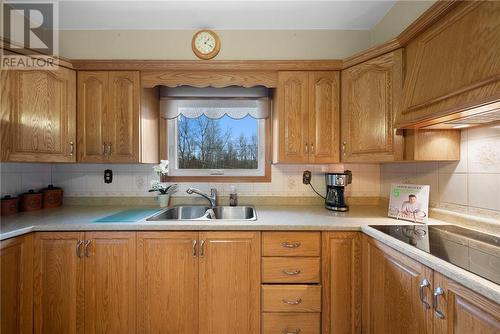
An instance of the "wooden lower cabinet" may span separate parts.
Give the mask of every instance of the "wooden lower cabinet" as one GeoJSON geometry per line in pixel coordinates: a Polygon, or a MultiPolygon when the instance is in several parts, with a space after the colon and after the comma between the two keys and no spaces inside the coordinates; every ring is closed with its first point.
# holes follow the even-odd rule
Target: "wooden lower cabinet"
{"type": "Polygon", "coordinates": [[[135,232],[44,232],[35,234],[34,291],[34,333],[135,333],[135,232]]]}
{"type": "Polygon", "coordinates": [[[33,319],[33,236],[30,234],[18,237],[0,242],[0,274],[1,296],[0,307],[1,311],[0,316],[0,333],[32,333],[33,319]]]}
{"type": "Polygon", "coordinates": [[[424,279],[428,280],[430,285],[423,289],[423,299],[431,305],[432,270],[421,264],[371,238],[363,236],[363,303],[362,332],[378,334],[401,333],[414,334],[432,333],[432,309],[426,307],[419,297],[419,289],[424,279]]]}
{"type": "Polygon", "coordinates": [[[322,310],[323,314],[322,319],[322,334],[349,333],[361,333],[361,260],[361,234],[358,232],[323,232],[322,249],[322,265],[323,289],[322,310]]]}
{"type": "Polygon", "coordinates": [[[260,264],[261,250],[260,232],[200,232],[199,237],[200,242],[199,257],[199,333],[210,334],[230,334],[234,333],[243,334],[255,334],[260,333],[260,264]]]}
{"type": "Polygon", "coordinates": [[[199,267],[197,253],[198,232],[137,232],[137,281],[138,285],[137,294],[137,333],[189,334],[198,332],[198,277],[199,267]]]}
{"type": "Polygon", "coordinates": [[[289,334],[320,334],[321,332],[320,319],[322,314],[318,313],[262,313],[262,319],[263,327],[262,334],[280,334],[284,333],[289,334]]]}
{"type": "Polygon", "coordinates": [[[442,318],[434,312],[433,332],[436,334],[495,334],[500,333],[500,305],[497,304],[473,292],[454,281],[434,271],[434,283],[435,289],[440,288],[443,290],[443,295],[440,295],[437,299],[436,311],[441,312],[442,318]]]}

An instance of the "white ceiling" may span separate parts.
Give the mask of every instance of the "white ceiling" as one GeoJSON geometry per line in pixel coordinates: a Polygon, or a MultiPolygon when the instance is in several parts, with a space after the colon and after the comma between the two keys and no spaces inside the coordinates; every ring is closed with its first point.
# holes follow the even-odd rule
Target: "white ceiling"
{"type": "Polygon", "coordinates": [[[373,0],[355,1],[351,0],[297,1],[143,1],[82,1],[62,0],[59,4],[60,29],[149,29],[153,30],[162,29],[190,29],[209,28],[221,30],[228,29],[356,29],[366,30],[370,29],[383,18],[396,1],[392,0],[373,0]]]}

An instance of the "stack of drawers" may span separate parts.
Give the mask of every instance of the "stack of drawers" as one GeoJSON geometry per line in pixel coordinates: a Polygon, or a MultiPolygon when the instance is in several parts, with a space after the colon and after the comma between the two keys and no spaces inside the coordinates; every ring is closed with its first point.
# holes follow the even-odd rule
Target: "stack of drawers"
{"type": "Polygon", "coordinates": [[[262,239],[262,327],[265,334],[277,333],[282,334],[319,334],[321,326],[321,257],[321,232],[262,232],[262,239]]]}

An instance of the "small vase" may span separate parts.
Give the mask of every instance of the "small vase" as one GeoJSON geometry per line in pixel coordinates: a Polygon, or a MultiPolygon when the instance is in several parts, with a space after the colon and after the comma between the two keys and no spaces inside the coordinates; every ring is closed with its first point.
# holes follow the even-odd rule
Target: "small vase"
{"type": "Polygon", "coordinates": [[[166,207],[168,207],[169,203],[170,195],[168,194],[159,194],[157,197],[158,203],[159,201],[159,206],[163,208],[166,207]]]}

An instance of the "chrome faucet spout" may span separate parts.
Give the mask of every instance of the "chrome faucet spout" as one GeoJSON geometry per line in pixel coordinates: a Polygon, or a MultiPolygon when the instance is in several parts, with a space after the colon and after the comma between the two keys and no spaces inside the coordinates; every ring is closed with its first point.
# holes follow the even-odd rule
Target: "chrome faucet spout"
{"type": "Polygon", "coordinates": [[[195,188],[188,188],[186,191],[186,193],[191,194],[196,194],[203,197],[209,201],[211,209],[212,208],[216,206],[217,198],[217,190],[214,188],[211,189],[211,193],[212,194],[208,195],[204,193],[200,190],[195,188]]]}

